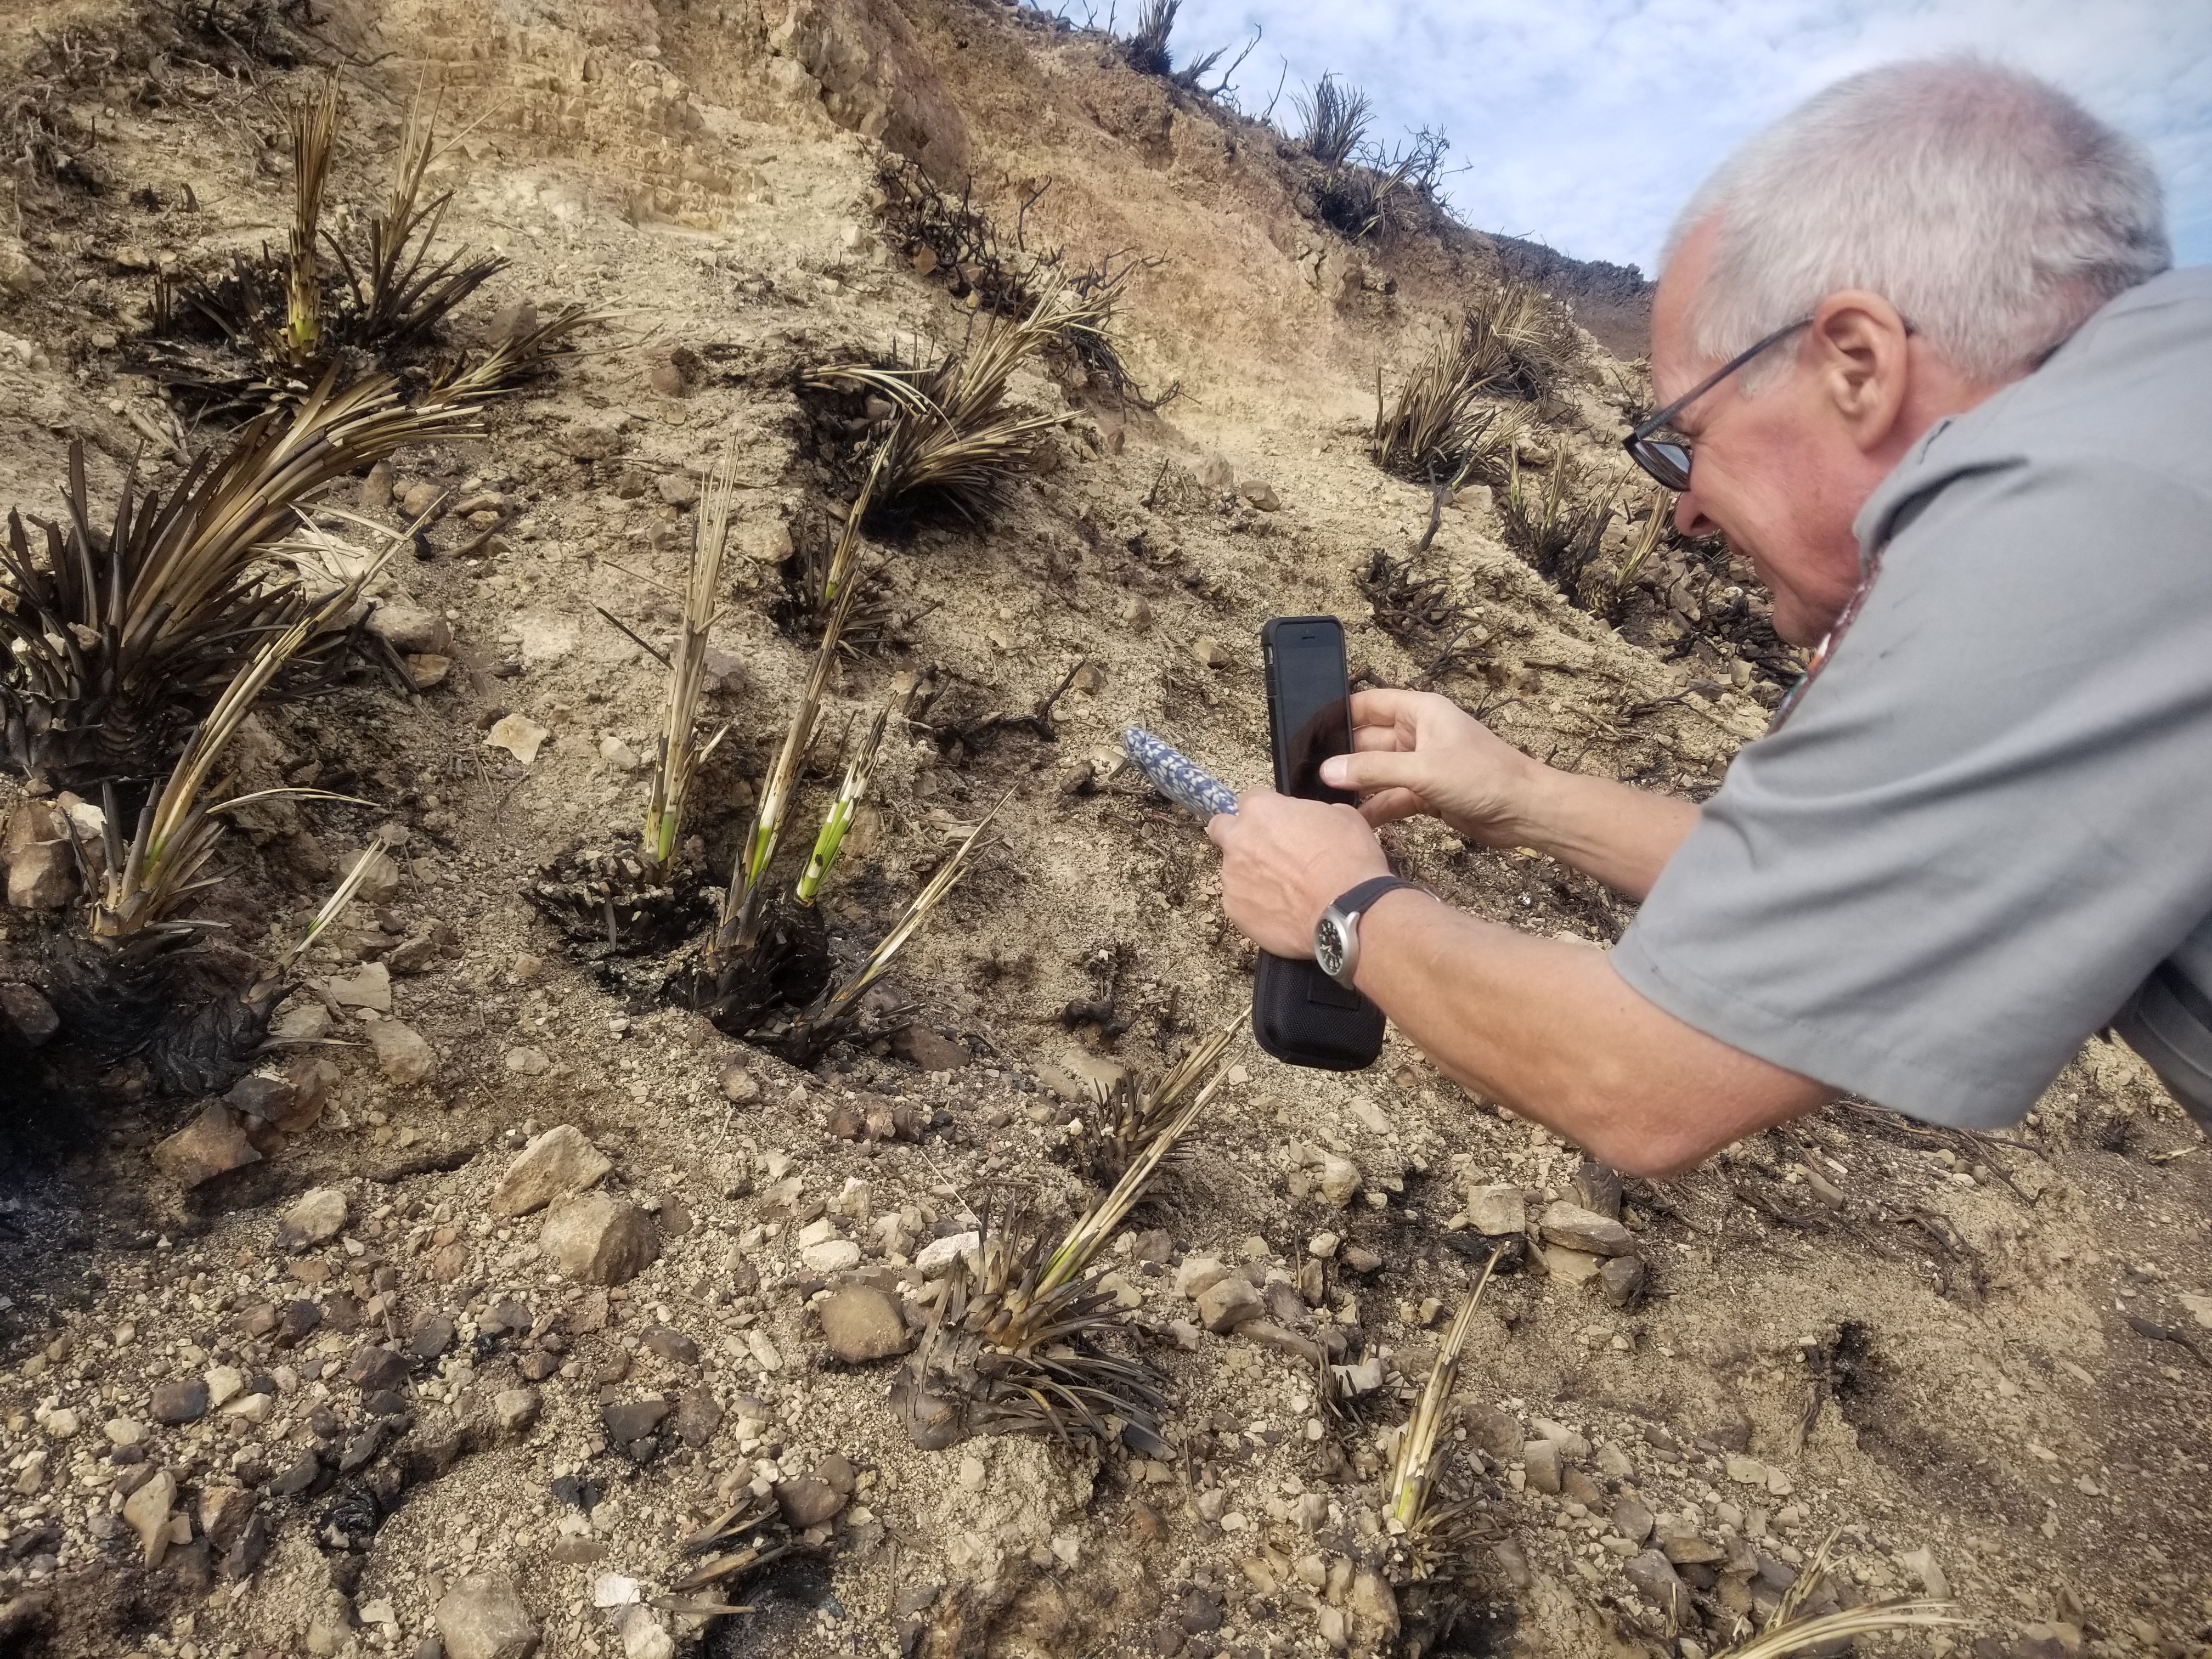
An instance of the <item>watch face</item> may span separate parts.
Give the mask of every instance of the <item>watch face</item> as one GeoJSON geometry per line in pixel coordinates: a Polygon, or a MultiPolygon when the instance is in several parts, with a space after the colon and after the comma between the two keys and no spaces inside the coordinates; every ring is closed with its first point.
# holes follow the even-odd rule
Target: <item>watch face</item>
{"type": "Polygon", "coordinates": [[[1346,940],[1340,924],[1334,916],[1325,915],[1316,925],[1315,935],[1315,957],[1324,972],[1334,978],[1343,971],[1346,940]]]}

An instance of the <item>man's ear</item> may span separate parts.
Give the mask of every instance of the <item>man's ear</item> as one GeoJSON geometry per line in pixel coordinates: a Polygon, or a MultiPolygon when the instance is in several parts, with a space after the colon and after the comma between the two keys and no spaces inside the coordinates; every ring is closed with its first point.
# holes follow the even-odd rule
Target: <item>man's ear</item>
{"type": "Polygon", "coordinates": [[[1859,449],[1869,452],[1885,448],[1906,405],[1910,374],[1909,327],[1888,300],[1869,291],[1846,289],[1827,296],[1815,312],[1808,338],[1822,394],[1859,449]]]}

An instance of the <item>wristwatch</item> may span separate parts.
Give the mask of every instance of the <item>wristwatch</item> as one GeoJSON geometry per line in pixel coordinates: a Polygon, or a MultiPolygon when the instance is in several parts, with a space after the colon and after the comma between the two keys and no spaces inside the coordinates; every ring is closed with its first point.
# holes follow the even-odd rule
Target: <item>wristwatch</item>
{"type": "Polygon", "coordinates": [[[1398,877],[1385,875],[1363,882],[1343,894],[1325,910],[1316,926],[1314,936],[1314,959],[1327,975],[1347,989],[1352,988],[1358,957],[1358,920],[1384,894],[1401,888],[1417,888],[1417,884],[1398,877]]]}

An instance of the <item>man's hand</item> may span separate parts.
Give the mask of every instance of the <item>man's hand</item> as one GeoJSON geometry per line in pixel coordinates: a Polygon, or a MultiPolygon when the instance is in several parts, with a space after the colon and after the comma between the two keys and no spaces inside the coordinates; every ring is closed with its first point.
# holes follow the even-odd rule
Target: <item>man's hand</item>
{"type": "Polygon", "coordinates": [[[1491,846],[1516,846],[1529,841],[1526,801],[1542,768],[1440,695],[1385,688],[1358,692],[1351,700],[1354,753],[1323,762],[1322,779],[1331,787],[1357,791],[1364,797],[1360,810],[1370,823],[1378,826],[1414,814],[1435,815],[1467,838],[1491,846]]]}
{"type": "Polygon", "coordinates": [[[1291,798],[1258,789],[1240,798],[1237,813],[1215,815],[1207,823],[1207,834],[1223,851],[1223,902],[1231,921],[1264,951],[1293,960],[1311,954],[1314,927],[1329,903],[1365,878],[1389,873],[1387,860],[1371,828],[1354,808],[1291,798]]]}
{"type": "Polygon", "coordinates": [[[1566,862],[1630,897],[1641,900],[1697,819],[1696,805],[1602,779],[1558,771],[1531,760],[1441,696],[1397,690],[1372,690],[1352,697],[1354,752],[1323,762],[1321,776],[1329,786],[1360,792],[1366,821],[1377,825],[1419,812],[1437,816],[1468,839],[1493,848],[1529,847],[1566,862]]]}

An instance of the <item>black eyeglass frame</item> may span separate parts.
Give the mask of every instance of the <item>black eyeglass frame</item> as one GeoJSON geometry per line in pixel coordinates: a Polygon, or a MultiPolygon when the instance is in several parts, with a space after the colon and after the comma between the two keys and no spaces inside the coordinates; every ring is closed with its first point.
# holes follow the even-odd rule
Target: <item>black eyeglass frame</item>
{"type": "Polygon", "coordinates": [[[1766,335],[1681,397],[1638,425],[1623,441],[1625,450],[1643,471],[1665,489],[1679,492],[1689,489],[1693,456],[1692,445],[1686,441],[1654,441],[1651,434],[1665,427],[1687,406],[1778,343],[1811,325],[1814,319],[1808,315],[1766,335]]]}

